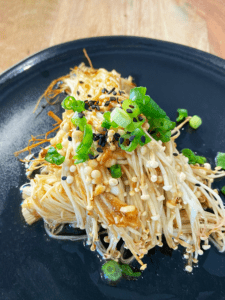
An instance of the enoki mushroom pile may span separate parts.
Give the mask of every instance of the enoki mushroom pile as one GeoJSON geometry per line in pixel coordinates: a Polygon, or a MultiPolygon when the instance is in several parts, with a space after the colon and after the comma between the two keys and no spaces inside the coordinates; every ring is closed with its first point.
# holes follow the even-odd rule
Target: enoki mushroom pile
{"type": "MultiPolygon", "coordinates": [[[[131,77],[124,79],[114,70],[110,72],[104,69],[95,69],[82,64],[72,70],[70,74],[60,78],[57,88],[53,88],[57,80],[49,88],[45,93],[48,102],[59,93],[64,92],[78,100],[85,101],[85,110],[77,117],[86,118],[85,122],[92,127],[93,142],[88,153],[88,159],[76,164],[76,155],[85,133],[71,121],[75,112],[71,109],[66,109],[62,116],[62,120],[57,119],[59,127],[55,137],[48,139],[50,145],[40,151],[38,157],[32,160],[27,171],[29,175],[35,170],[41,170],[23,190],[22,213],[27,223],[32,224],[40,219],[44,220],[46,230],[51,237],[56,238],[77,240],[85,237],[92,251],[98,250],[105,259],[112,259],[116,261],[128,262],[123,257],[124,248],[129,249],[133,256],[129,262],[134,258],[140,263],[142,271],[148,266],[142,262],[144,255],[155,246],[163,247],[162,236],[164,235],[168,246],[175,250],[180,245],[185,248],[184,256],[187,260],[186,270],[191,272],[193,263],[198,263],[198,256],[210,247],[209,240],[221,251],[225,251],[225,212],[223,202],[216,189],[212,189],[211,185],[215,178],[225,176],[225,172],[218,168],[212,170],[210,164],[198,165],[188,164],[188,158],[177,151],[175,140],[180,134],[180,129],[190,118],[186,118],[184,122],[172,130],[172,136],[168,142],[157,141],[150,133],[148,120],[140,113],[139,118],[132,122],[143,121],[141,128],[145,134],[141,138],[144,145],[138,144],[133,151],[125,151],[119,145],[119,139],[129,132],[120,126],[107,128],[102,127],[105,112],[113,112],[116,108],[120,109],[123,102],[129,98],[130,90],[135,87],[131,77]],[[61,236],[60,232],[65,224],[69,224],[73,227],[82,229],[86,231],[86,236],[61,236]],[[58,156],[63,157],[61,164],[54,164],[45,159],[50,146],[56,149],[59,144],[61,149],[56,150],[58,156]],[[114,165],[120,166],[121,176],[114,178],[110,169],[114,165]],[[102,227],[107,234],[104,240],[108,247],[103,246],[100,240],[102,227]],[[117,245],[121,238],[124,242],[123,247],[118,252],[117,245]],[[145,143],[146,138],[150,138],[150,142],[145,143]]],[[[130,136],[128,144],[133,142],[130,136]]]]}

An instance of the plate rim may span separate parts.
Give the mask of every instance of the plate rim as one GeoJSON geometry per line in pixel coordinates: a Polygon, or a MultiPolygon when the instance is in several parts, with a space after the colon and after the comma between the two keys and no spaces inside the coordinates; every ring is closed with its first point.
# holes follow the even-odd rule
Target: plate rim
{"type": "Polygon", "coordinates": [[[25,72],[29,69],[49,59],[54,57],[58,54],[61,54],[70,48],[82,48],[93,45],[97,46],[95,45],[108,42],[112,44],[107,46],[110,48],[116,42],[121,45],[128,45],[127,42],[132,43],[134,47],[136,43],[136,48],[139,46],[146,47],[150,50],[157,49],[162,51],[168,55],[175,55],[182,59],[191,62],[204,68],[210,69],[215,72],[220,74],[225,80],[225,59],[219,57],[213,54],[188,46],[172,42],[156,39],[145,37],[126,35],[114,35],[112,36],[100,36],[77,39],[63,43],[58,44],[44,49],[37,52],[29,56],[10,67],[4,71],[0,75],[0,86],[7,83],[8,81],[25,72]]]}

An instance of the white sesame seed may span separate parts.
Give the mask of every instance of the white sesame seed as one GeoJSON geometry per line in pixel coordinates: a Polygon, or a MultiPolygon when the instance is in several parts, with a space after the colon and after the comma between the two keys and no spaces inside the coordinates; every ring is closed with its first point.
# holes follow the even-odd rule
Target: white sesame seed
{"type": "Polygon", "coordinates": [[[115,178],[110,178],[109,183],[110,186],[114,186],[118,185],[118,180],[115,178]]]}
{"type": "Polygon", "coordinates": [[[70,168],[70,172],[72,172],[73,173],[76,169],[75,165],[72,165],[70,168]]]}
{"type": "Polygon", "coordinates": [[[68,184],[71,184],[73,182],[74,178],[70,175],[66,177],[68,178],[66,180],[68,184]]]}

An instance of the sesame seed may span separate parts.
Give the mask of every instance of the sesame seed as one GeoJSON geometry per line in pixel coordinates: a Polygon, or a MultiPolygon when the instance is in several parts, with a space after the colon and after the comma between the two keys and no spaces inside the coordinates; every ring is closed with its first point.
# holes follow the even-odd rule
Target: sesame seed
{"type": "Polygon", "coordinates": [[[91,98],[93,96],[89,94],[86,96],[91,98]]]}
{"type": "Polygon", "coordinates": [[[77,95],[80,95],[80,93],[81,92],[77,91],[77,95]]]}
{"type": "Polygon", "coordinates": [[[107,131],[107,128],[103,128],[103,131],[107,131]]]}
{"type": "Polygon", "coordinates": [[[96,105],[96,108],[99,112],[100,110],[100,109],[99,105],[96,105]]]}
{"type": "Polygon", "coordinates": [[[94,158],[95,157],[91,154],[88,154],[89,159],[93,160],[94,158]]]}
{"type": "Polygon", "coordinates": [[[121,94],[125,94],[125,92],[120,90],[119,91],[120,96],[121,94]]]}
{"type": "Polygon", "coordinates": [[[178,156],[178,153],[173,153],[173,156],[178,156]]]}
{"type": "Polygon", "coordinates": [[[98,153],[95,157],[94,155],[94,159],[96,159],[99,155],[98,153]]]}
{"type": "Polygon", "coordinates": [[[110,101],[116,101],[116,97],[112,97],[114,96],[110,97],[110,101]]]}
{"type": "Polygon", "coordinates": [[[89,104],[87,103],[85,103],[85,106],[84,106],[87,111],[89,108],[89,104]]]}
{"type": "Polygon", "coordinates": [[[198,183],[197,183],[194,185],[199,187],[202,186],[198,183]]]}
{"type": "Polygon", "coordinates": [[[76,128],[76,130],[80,130],[78,125],[76,128]]]}
{"type": "Polygon", "coordinates": [[[130,108],[134,109],[134,106],[133,105],[129,105],[130,108]]]}
{"type": "Polygon", "coordinates": [[[131,134],[131,132],[129,131],[127,131],[127,134],[131,134]]]}
{"type": "Polygon", "coordinates": [[[130,137],[129,138],[130,143],[131,142],[135,139],[135,135],[134,135],[130,137]]]}
{"type": "Polygon", "coordinates": [[[97,107],[94,105],[92,105],[91,108],[94,109],[97,107]]]}
{"type": "Polygon", "coordinates": [[[115,87],[114,87],[107,93],[110,94],[115,90],[115,87]]]}
{"type": "Polygon", "coordinates": [[[97,134],[93,133],[93,140],[95,141],[99,140],[100,136],[97,134]]]}
{"type": "Polygon", "coordinates": [[[96,149],[98,151],[96,152],[103,153],[103,149],[99,147],[96,149]]]}
{"type": "Polygon", "coordinates": [[[65,181],[67,178],[67,176],[62,176],[61,179],[65,181]]]}
{"type": "Polygon", "coordinates": [[[72,141],[72,137],[70,136],[68,136],[68,140],[71,141],[72,141]]]}
{"type": "Polygon", "coordinates": [[[120,134],[119,133],[115,133],[114,136],[115,140],[118,141],[120,137],[120,134]]]}
{"type": "Polygon", "coordinates": [[[124,141],[124,138],[122,137],[121,138],[120,136],[119,141],[121,145],[124,141]]]}
{"type": "Polygon", "coordinates": [[[91,106],[95,104],[95,101],[91,100],[90,102],[89,100],[89,106],[91,106]]]}
{"type": "Polygon", "coordinates": [[[128,113],[132,113],[133,111],[130,109],[126,109],[127,114],[128,113]]]}
{"type": "Polygon", "coordinates": [[[114,95],[117,95],[117,92],[115,91],[114,90],[112,94],[114,95]]]}
{"type": "Polygon", "coordinates": [[[80,85],[81,84],[85,83],[83,81],[79,81],[80,85]]]}
{"type": "Polygon", "coordinates": [[[104,105],[105,106],[109,106],[110,102],[111,101],[106,101],[104,105]]]}
{"type": "Polygon", "coordinates": [[[137,122],[137,119],[135,118],[133,118],[133,122],[137,122]]]}
{"type": "Polygon", "coordinates": [[[144,119],[140,116],[138,116],[139,121],[142,121],[144,119]]]}
{"type": "Polygon", "coordinates": [[[145,143],[146,139],[146,137],[145,136],[141,136],[141,142],[145,143]]]}
{"type": "Polygon", "coordinates": [[[102,94],[103,93],[107,92],[108,94],[108,90],[105,88],[103,88],[102,90],[102,94]]]}
{"type": "Polygon", "coordinates": [[[80,112],[79,114],[78,112],[78,116],[79,118],[83,118],[84,116],[84,114],[80,112]]]}

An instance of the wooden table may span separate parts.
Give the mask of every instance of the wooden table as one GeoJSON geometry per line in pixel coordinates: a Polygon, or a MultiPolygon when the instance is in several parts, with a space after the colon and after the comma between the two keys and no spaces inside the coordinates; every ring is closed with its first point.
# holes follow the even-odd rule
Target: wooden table
{"type": "Polygon", "coordinates": [[[225,6],[222,0],[37,0],[0,0],[0,73],[28,56],[33,54],[48,47],[68,41],[87,37],[111,35],[130,35],[147,37],[164,40],[190,46],[219,56],[225,59],[225,6]]]}

